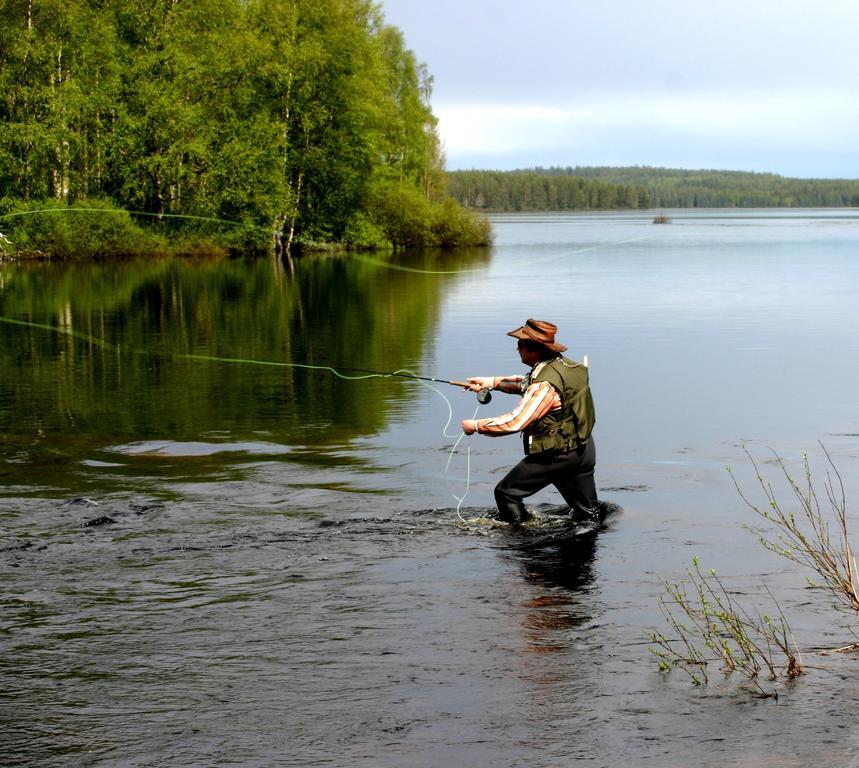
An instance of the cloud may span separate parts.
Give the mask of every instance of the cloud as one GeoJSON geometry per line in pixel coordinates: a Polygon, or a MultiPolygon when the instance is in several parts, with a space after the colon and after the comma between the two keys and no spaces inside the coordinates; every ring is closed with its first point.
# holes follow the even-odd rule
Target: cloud
{"type": "Polygon", "coordinates": [[[844,168],[843,158],[855,155],[854,143],[859,127],[859,103],[839,91],[804,91],[788,92],[716,92],[684,94],[668,91],[606,94],[601,97],[562,104],[446,104],[435,107],[450,168],[477,167],[507,168],[528,165],[596,165],[611,164],[719,167],[806,174],[798,167],[792,170],[788,164],[791,154],[807,168],[815,154],[823,158],[839,155],[841,168],[821,169],[823,175],[855,173],[856,168],[844,168]]]}
{"type": "Polygon", "coordinates": [[[509,104],[464,104],[436,106],[435,112],[439,120],[439,131],[448,154],[468,153],[491,154],[510,152],[557,142],[566,143],[575,133],[575,125],[600,120],[590,109],[567,109],[549,105],[509,104]]]}
{"type": "Polygon", "coordinates": [[[430,3],[407,0],[383,0],[386,16],[405,31],[407,42],[435,76],[434,105],[447,150],[449,167],[520,167],[524,164],[683,164],[818,175],[859,174],[859,153],[854,146],[859,124],[856,84],[859,79],[859,57],[854,54],[859,5],[855,0],[720,0],[717,4],[684,0],[540,0],[533,4],[478,0],[436,0],[430,3]]]}

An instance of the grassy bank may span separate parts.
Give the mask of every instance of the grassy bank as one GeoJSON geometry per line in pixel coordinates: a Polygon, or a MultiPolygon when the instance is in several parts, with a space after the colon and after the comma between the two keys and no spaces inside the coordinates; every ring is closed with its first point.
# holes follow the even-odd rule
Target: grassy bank
{"type": "MultiPolygon", "coordinates": [[[[0,202],[0,257],[22,259],[83,260],[149,256],[204,256],[261,255],[270,252],[275,240],[271,229],[254,223],[200,216],[169,216],[127,211],[104,199],[88,199],[68,205],[61,201],[47,200],[24,202],[7,200],[0,202]]],[[[400,248],[479,246],[490,244],[492,236],[490,225],[485,218],[465,211],[450,198],[437,203],[426,200],[418,192],[404,200],[401,193],[382,189],[370,200],[366,211],[354,216],[342,239],[298,241],[295,249],[342,251],[390,250],[400,248]]]]}

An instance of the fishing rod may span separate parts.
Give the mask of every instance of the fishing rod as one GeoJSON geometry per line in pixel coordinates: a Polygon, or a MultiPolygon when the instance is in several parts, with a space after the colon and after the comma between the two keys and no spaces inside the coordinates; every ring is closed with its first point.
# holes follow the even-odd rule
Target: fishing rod
{"type": "MultiPolygon", "coordinates": [[[[342,366],[337,366],[338,370],[371,374],[382,376],[393,376],[437,383],[442,383],[463,388],[470,389],[470,385],[466,382],[430,377],[419,376],[415,374],[405,373],[396,371],[390,372],[386,372],[368,369],[346,367],[342,366]]],[[[491,391],[487,388],[482,388],[477,393],[477,399],[480,404],[488,404],[491,400],[491,391]]]]}

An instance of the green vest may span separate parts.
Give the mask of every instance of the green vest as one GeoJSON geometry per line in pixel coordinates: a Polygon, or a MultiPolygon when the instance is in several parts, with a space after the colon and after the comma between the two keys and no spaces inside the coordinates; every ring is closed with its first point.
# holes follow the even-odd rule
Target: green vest
{"type": "Polygon", "coordinates": [[[538,364],[526,380],[526,386],[537,381],[548,381],[561,395],[561,409],[549,412],[546,416],[529,426],[523,433],[525,454],[534,454],[549,450],[565,451],[583,445],[590,436],[595,423],[595,410],[589,386],[588,368],[582,364],[559,356],[542,364],[538,364]]]}

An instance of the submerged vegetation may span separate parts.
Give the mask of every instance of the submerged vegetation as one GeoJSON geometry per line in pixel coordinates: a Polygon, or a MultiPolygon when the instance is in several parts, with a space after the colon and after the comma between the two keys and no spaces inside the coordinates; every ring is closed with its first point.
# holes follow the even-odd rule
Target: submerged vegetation
{"type": "MultiPolygon", "coordinates": [[[[762,674],[772,681],[781,675],[791,679],[804,672],[802,656],[785,617],[775,597],[766,589],[776,608],[776,620],[768,614],[752,613],[735,599],[714,571],[704,575],[696,558],[693,569],[687,571],[687,584],[666,582],[661,607],[671,630],[670,636],[660,632],[651,633],[652,651],[659,659],[660,668],[667,670],[678,667],[686,671],[695,684],[707,683],[707,663],[720,661],[722,671],[728,674],[738,671],[748,679],[756,693],[767,696],[775,694],[764,690],[760,680],[762,674]],[[783,664],[776,664],[775,655],[783,656],[783,664]]],[[[803,457],[803,475],[799,481],[794,478],[782,458],[776,455],[775,461],[798,509],[790,510],[778,499],[771,482],[764,478],[756,461],[747,450],[763,499],[761,503],[753,501],[729,470],[740,498],[771,528],[758,536],[765,549],[811,570],[815,576],[808,579],[810,585],[832,598],[836,608],[846,613],[853,622],[859,617],[859,578],[849,537],[846,500],[842,479],[825,447],[821,446],[829,466],[821,492],[816,488],[807,455],[803,457]]],[[[859,644],[853,643],[833,650],[841,651],[856,650],[859,644]]]]}
{"type": "Polygon", "coordinates": [[[859,180],[831,179],[791,179],[776,174],[718,170],[693,170],[647,167],[577,167],[538,168],[512,171],[457,171],[448,174],[450,191],[462,204],[475,209],[528,211],[543,210],[594,210],[610,208],[698,208],[789,207],[836,207],[859,206],[859,180]]]}
{"type": "Polygon", "coordinates": [[[782,458],[776,455],[775,460],[798,506],[798,512],[786,510],[776,497],[770,484],[764,480],[757,463],[747,451],[765,500],[764,504],[756,504],[748,498],[734,479],[738,492],[745,503],[758,515],[775,529],[775,535],[761,535],[758,540],[767,549],[813,571],[820,581],[810,580],[811,585],[827,592],[834,600],[836,607],[854,617],[859,613],[859,576],[848,534],[847,508],[843,482],[828,452],[823,448],[829,467],[823,485],[823,497],[827,501],[821,506],[821,496],[815,488],[807,455],[803,457],[803,476],[800,484],[790,473],[782,458]]]}
{"type": "Polygon", "coordinates": [[[769,697],[775,695],[763,687],[760,679],[774,680],[781,676],[792,678],[804,673],[802,657],[786,619],[777,603],[775,620],[768,614],[752,613],[736,601],[714,570],[703,574],[697,559],[687,574],[691,586],[691,595],[684,584],[667,582],[661,604],[662,611],[674,634],[673,639],[660,632],[652,633],[650,637],[655,646],[650,650],[659,658],[660,668],[666,671],[678,666],[685,671],[696,685],[708,682],[708,662],[718,661],[722,672],[728,675],[736,672],[745,677],[758,695],[769,697]]]}
{"type": "Polygon", "coordinates": [[[0,6],[0,224],[5,250],[55,255],[212,249],[289,251],[295,245],[336,243],[355,248],[486,244],[490,237],[488,222],[465,212],[446,193],[442,154],[430,103],[432,77],[405,46],[401,31],[385,23],[380,7],[369,0],[204,0],[137,2],[110,0],[9,0],[0,6]],[[75,214],[40,213],[46,208],[71,208],[75,214]]]}

